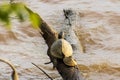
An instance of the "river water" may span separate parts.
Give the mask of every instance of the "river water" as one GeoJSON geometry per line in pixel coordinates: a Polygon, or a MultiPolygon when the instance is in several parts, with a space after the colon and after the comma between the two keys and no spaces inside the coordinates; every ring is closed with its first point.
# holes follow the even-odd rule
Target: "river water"
{"type": "MultiPolygon", "coordinates": [[[[76,14],[76,16],[73,22],[74,29],[75,33],[77,36],[83,47],[84,53],[79,52],[81,53],[77,54],[74,54],[74,57],[78,63],[81,72],[83,76],[86,80],[120,80],[120,0],[13,0],[16,2],[22,2],[25,4],[34,11],[38,13],[47,23],[47,24],[51,26],[58,31],[60,31],[60,29],[64,27],[65,21],[64,23],[63,9],[72,9],[76,14]]],[[[12,62],[15,66],[19,74],[20,78],[20,80],[49,80],[43,73],[31,64],[31,62],[34,62],[47,72],[50,76],[56,80],[61,80],[61,78],[57,71],[52,69],[52,64],[45,65],[44,63],[49,61],[49,59],[47,55],[46,54],[47,50],[47,46],[43,39],[39,33],[39,31],[32,28],[30,24],[28,22],[20,23],[17,22],[13,20],[13,26],[11,30],[12,31],[6,30],[1,24],[0,31],[0,58],[3,58],[8,60],[12,62]]],[[[0,63],[0,80],[10,80],[11,70],[5,63],[0,63]]],[[[7,0],[1,0],[0,3],[4,1],[9,1],[7,0]]]]}

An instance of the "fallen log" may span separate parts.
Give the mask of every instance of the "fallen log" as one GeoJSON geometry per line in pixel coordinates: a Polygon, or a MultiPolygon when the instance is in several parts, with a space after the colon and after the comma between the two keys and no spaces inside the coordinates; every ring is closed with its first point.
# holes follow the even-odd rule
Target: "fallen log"
{"type": "Polygon", "coordinates": [[[41,20],[41,24],[39,28],[40,28],[42,37],[43,37],[48,46],[48,48],[47,53],[50,58],[50,60],[53,64],[53,67],[57,69],[60,75],[62,76],[63,80],[83,80],[79,70],[76,64],[76,66],[69,66],[64,63],[62,59],[57,59],[52,56],[50,50],[52,44],[57,40],[58,40],[58,32],[51,27],[42,19],[41,20]],[[56,62],[57,60],[57,64],[56,62]]]}
{"type": "MultiPolygon", "coordinates": [[[[54,57],[50,54],[50,48],[54,41],[56,41],[58,39],[58,34],[57,31],[55,31],[53,28],[47,25],[47,23],[41,19],[41,25],[40,25],[40,28],[42,32],[41,34],[48,46],[47,54],[49,57],[50,58],[50,62],[48,62],[48,63],[51,63],[52,62],[53,63],[53,68],[55,68],[55,64],[54,64],[54,57]]],[[[47,63],[46,63],[47,64],[47,63]]]]}

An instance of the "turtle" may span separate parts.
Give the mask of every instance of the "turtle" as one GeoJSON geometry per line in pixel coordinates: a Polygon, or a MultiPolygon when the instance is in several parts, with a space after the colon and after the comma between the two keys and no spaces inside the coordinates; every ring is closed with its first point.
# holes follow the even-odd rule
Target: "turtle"
{"type": "Polygon", "coordinates": [[[78,64],[77,63],[72,57],[73,51],[72,47],[69,42],[64,39],[59,39],[55,41],[52,45],[50,50],[51,54],[54,58],[61,59],[63,59],[63,61],[66,65],[70,66],[74,66],[78,64]]]}

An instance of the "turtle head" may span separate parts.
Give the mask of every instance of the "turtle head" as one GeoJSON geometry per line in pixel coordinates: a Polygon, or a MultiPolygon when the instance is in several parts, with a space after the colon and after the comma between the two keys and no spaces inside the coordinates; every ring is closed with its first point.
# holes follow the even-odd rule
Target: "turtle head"
{"type": "Polygon", "coordinates": [[[58,34],[58,39],[64,39],[65,37],[65,33],[63,31],[58,34]]]}

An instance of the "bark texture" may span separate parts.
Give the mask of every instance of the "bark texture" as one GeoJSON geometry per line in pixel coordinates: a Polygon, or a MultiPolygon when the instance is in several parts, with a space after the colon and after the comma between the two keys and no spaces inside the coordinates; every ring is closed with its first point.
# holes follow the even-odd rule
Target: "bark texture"
{"type": "Polygon", "coordinates": [[[51,55],[50,50],[51,46],[55,40],[56,41],[58,39],[58,35],[57,31],[56,31],[51,27],[49,25],[48,26],[46,22],[42,20],[41,26],[40,27],[42,34],[42,35],[46,42],[48,46],[48,50],[47,53],[50,58],[51,62],[52,62],[54,67],[56,67],[56,68],[61,76],[62,76],[63,80],[83,80],[80,75],[80,72],[77,66],[72,67],[65,65],[63,61],[58,59],[56,59],[51,55]],[[54,65],[54,60],[58,62],[55,64],[54,65]]]}

